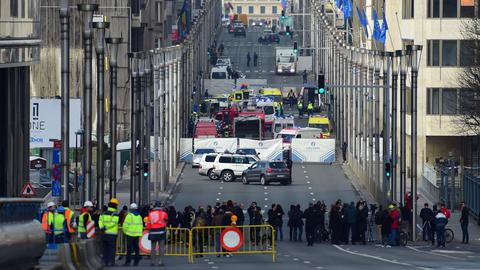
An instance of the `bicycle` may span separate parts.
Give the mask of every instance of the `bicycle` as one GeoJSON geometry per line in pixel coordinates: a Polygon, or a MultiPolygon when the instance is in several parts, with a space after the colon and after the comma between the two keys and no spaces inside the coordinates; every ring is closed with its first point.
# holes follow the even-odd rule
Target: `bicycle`
{"type": "MultiPolygon", "coordinates": [[[[409,230],[405,230],[405,228],[401,228],[399,232],[398,239],[398,244],[402,246],[406,246],[408,242],[411,237],[411,234],[409,230]]],[[[449,228],[445,228],[444,234],[444,238],[446,243],[450,243],[452,242],[454,238],[454,234],[453,230],[449,228]]],[[[417,233],[417,241],[420,239],[424,224],[417,233]]],[[[417,231],[419,228],[417,226],[417,231]]]]}

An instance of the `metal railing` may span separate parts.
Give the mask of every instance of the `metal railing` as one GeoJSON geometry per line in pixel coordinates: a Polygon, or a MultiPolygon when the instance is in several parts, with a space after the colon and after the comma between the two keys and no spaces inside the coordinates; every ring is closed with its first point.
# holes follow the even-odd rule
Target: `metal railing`
{"type": "Polygon", "coordinates": [[[464,172],[463,179],[463,192],[464,200],[470,209],[470,213],[476,217],[477,219],[480,218],[480,178],[468,172],[464,172]]]}

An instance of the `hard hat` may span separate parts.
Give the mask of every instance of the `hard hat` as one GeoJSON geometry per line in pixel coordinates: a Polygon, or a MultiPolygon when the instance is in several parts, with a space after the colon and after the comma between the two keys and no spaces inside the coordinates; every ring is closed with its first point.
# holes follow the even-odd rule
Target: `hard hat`
{"type": "Polygon", "coordinates": [[[61,206],[57,208],[57,212],[63,213],[64,211],[65,213],[65,208],[62,206],[61,206]]]}
{"type": "Polygon", "coordinates": [[[396,207],[392,204],[391,204],[387,207],[390,209],[392,209],[396,207]]]}
{"type": "Polygon", "coordinates": [[[84,206],[85,207],[93,207],[93,203],[90,201],[85,201],[84,206]]]}
{"type": "Polygon", "coordinates": [[[137,204],[136,203],[132,203],[130,206],[130,209],[133,210],[137,210],[138,208],[137,204]]]}
{"type": "Polygon", "coordinates": [[[115,203],[113,204],[119,205],[119,200],[116,198],[112,198],[110,201],[110,203],[115,203]]]}
{"type": "Polygon", "coordinates": [[[56,204],[55,202],[50,202],[47,204],[47,208],[49,208],[57,205],[56,204]]]}
{"type": "Polygon", "coordinates": [[[238,219],[239,218],[235,215],[232,215],[231,218],[231,222],[236,222],[238,219]]]}

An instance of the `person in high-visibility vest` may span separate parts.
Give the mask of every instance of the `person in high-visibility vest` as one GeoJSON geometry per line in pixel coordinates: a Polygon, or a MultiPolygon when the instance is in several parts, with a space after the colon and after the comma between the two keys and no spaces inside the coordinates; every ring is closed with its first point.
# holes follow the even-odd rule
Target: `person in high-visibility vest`
{"type": "Polygon", "coordinates": [[[55,202],[49,202],[47,205],[47,209],[43,212],[42,217],[41,224],[42,228],[45,232],[47,239],[48,243],[53,243],[54,239],[54,236],[52,232],[54,214],[56,209],[56,205],[55,202]]]}
{"type": "Polygon", "coordinates": [[[68,229],[65,235],[65,240],[68,241],[70,240],[72,234],[73,235],[75,233],[75,229],[77,226],[74,216],[74,211],[73,211],[69,208],[69,204],[68,201],[62,201],[62,206],[64,207],[65,211],[65,215],[67,227],[68,229]]]}
{"type": "Polygon", "coordinates": [[[312,102],[309,102],[307,108],[308,116],[311,116],[313,113],[313,106],[312,102]]]}
{"type": "Polygon", "coordinates": [[[116,241],[118,232],[119,217],[117,213],[117,210],[119,202],[117,198],[112,198],[108,204],[107,211],[101,214],[99,218],[99,228],[103,231],[102,246],[103,261],[105,266],[114,266],[115,264],[116,241]]]}
{"type": "Polygon", "coordinates": [[[151,266],[162,266],[164,265],[161,258],[162,246],[164,244],[166,235],[166,226],[168,219],[168,214],[164,211],[163,207],[159,201],[156,201],[153,209],[149,212],[146,224],[146,229],[149,230],[149,234],[148,238],[151,242],[151,266]]]}
{"type": "Polygon", "coordinates": [[[65,236],[68,231],[68,229],[66,223],[65,212],[65,208],[62,206],[58,207],[58,208],[54,214],[53,219],[53,230],[55,239],[55,243],[63,243],[67,240],[65,236]]]}
{"type": "Polygon", "coordinates": [[[81,209],[81,213],[79,217],[78,218],[78,230],[81,239],[88,239],[87,234],[87,223],[89,222],[93,222],[91,214],[93,210],[93,203],[90,201],[86,201],[83,208],[81,209]]]}
{"type": "Polygon", "coordinates": [[[303,116],[303,104],[302,100],[299,99],[297,103],[297,107],[298,111],[300,117],[303,116]]]}
{"type": "Polygon", "coordinates": [[[138,212],[138,207],[136,203],[132,203],[130,206],[130,213],[127,214],[124,220],[122,228],[124,234],[125,234],[127,242],[127,250],[126,261],[124,266],[130,266],[131,261],[132,253],[135,252],[134,262],[134,266],[137,266],[140,260],[139,243],[139,238],[142,237],[143,228],[144,228],[142,217],[138,212]]]}

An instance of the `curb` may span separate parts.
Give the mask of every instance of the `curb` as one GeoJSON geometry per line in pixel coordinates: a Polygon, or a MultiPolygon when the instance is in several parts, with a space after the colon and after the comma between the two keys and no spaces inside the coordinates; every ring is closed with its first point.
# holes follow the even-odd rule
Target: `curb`
{"type": "Polygon", "coordinates": [[[359,183],[357,178],[353,172],[348,164],[340,164],[341,167],[347,179],[349,179],[352,186],[358,194],[358,195],[369,203],[378,203],[372,194],[371,194],[359,183]]]}
{"type": "Polygon", "coordinates": [[[180,181],[179,181],[182,176],[183,178],[183,172],[186,165],[186,163],[181,161],[176,169],[176,173],[172,178],[174,179],[174,183],[170,183],[168,184],[166,189],[163,193],[163,197],[160,201],[163,203],[161,204],[167,204],[170,199],[172,198],[172,194],[176,191],[178,186],[179,186],[180,181]]]}

